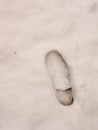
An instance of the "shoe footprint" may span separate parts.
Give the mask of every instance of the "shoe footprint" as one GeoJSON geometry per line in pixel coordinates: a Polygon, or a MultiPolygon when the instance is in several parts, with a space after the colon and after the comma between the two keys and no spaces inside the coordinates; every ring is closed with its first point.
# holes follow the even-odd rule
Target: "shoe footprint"
{"type": "Polygon", "coordinates": [[[57,98],[60,103],[66,106],[68,106],[72,104],[73,102],[72,86],[71,80],[71,76],[68,64],[66,62],[63,58],[61,54],[58,51],[54,50],[47,53],[49,54],[46,55],[46,59],[45,60],[47,69],[53,84],[53,87],[57,98]]]}

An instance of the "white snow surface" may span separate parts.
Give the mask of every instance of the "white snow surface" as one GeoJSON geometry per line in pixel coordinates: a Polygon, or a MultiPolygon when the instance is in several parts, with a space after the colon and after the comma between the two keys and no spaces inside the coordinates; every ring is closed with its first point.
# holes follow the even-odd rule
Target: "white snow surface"
{"type": "Polygon", "coordinates": [[[98,0],[0,0],[0,130],[98,130],[98,0]],[[58,50],[64,57],[72,69],[74,81],[73,89],[74,101],[71,106],[64,106],[59,103],[56,98],[53,88],[51,80],[47,72],[47,69],[45,63],[45,57],[47,53],[52,50],[58,50]]]}

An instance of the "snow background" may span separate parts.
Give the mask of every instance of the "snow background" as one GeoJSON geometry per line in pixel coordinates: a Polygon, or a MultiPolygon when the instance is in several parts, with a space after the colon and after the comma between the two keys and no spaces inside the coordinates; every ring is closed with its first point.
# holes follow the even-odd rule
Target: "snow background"
{"type": "Polygon", "coordinates": [[[8,0],[1,0],[0,3],[0,130],[61,130],[97,130],[98,128],[98,65],[98,4],[98,0],[43,0],[8,0]],[[60,51],[64,56],[68,63],[71,67],[73,72],[74,82],[74,96],[75,100],[73,105],[66,107],[61,105],[57,100],[54,93],[49,75],[48,75],[45,63],[45,57],[47,52],[54,49],[60,51]]]}

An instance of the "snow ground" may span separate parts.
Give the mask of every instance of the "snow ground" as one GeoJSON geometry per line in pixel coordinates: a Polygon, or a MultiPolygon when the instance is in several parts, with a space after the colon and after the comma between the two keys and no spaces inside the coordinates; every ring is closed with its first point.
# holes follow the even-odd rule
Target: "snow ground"
{"type": "Polygon", "coordinates": [[[98,86],[98,23],[98,0],[35,0],[12,0],[1,0],[0,3],[0,130],[66,130],[97,130],[98,128],[98,86]],[[74,101],[73,105],[65,107],[58,103],[53,90],[52,84],[46,69],[45,61],[45,57],[47,52],[54,49],[60,51],[71,66],[73,72],[74,82],[74,101]]]}

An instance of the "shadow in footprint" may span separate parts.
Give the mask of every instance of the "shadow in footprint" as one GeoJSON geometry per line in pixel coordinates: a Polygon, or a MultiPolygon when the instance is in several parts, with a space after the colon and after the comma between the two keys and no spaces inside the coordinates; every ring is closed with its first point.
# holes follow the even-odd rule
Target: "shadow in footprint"
{"type": "Polygon", "coordinates": [[[72,88],[71,77],[70,70],[68,65],[62,56],[58,51],[54,50],[49,52],[48,53],[46,56],[45,60],[47,69],[53,84],[53,87],[57,98],[60,103],[66,106],[68,106],[72,104],[73,103],[73,99],[72,88]]]}

